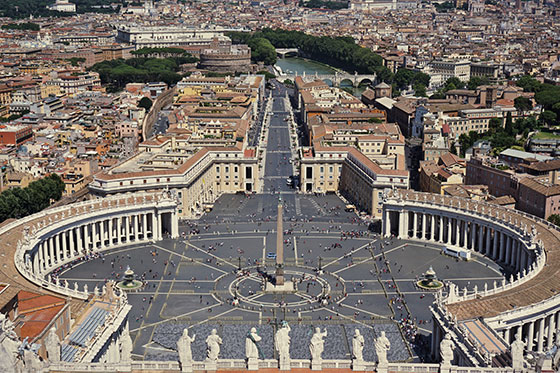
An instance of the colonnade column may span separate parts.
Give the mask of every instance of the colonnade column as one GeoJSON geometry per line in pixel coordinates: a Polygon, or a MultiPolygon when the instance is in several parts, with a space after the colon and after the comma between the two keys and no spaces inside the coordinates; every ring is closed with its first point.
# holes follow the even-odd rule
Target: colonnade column
{"type": "Polygon", "coordinates": [[[134,240],[137,241],[139,240],[139,223],[140,225],[139,219],[139,215],[133,215],[132,218],[133,225],[134,231],[134,240]]]}
{"type": "MultiPolygon", "coordinates": [[[[147,230],[147,214],[145,213],[143,214],[142,215],[142,223],[143,239],[146,240],[148,239],[147,230]]],[[[389,236],[390,234],[390,223],[389,225],[389,236]]]]}
{"type": "Polygon", "coordinates": [[[83,244],[81,232],[81,226],[78,226],[76,231],[77,243],[77,249],[78,253],[81,253],[83,250],[83,244]]]}
{"type": "Polygon", "coordinates": [[[539,332],[537,342],[537,350],[538,352],[542,352],[543,350],[544,334],[545,330],[544,326],[545,322],[546,319],[544,317],[539,320],[539,332]]]}
{"type": "Polygon", "coordinates": [[[117,243],[119,246],[122,242],[122,218],[120,215],[117,219],[117,243]]]}
{"type": "Polygon", "coordinates": [[[481,223],[477,226],[479,227],[478,242],[478,251],[483,253],[486,254],[486,249],[484,237],[484,227],[481,223]]]}
{"type": "Polygon", "coordinates": [[[48,242],[48,250],[47,263],[47,267],[48,267],[54,264],[54,239],[53,237],[49,237],[48,242]]]}
{"type": "Polygon", "coordinates": [[[550,349],[552,346],[554,341],[555,323],[555,316],[556,315],[552,314],[548,316],[548,330],[547,345],[547,349],[550,349]]]}
{"type": "Polygon", "coordinates": [[[430,215],[430,239],[431,241],[435,241],[435,229],[436,219],[434,214],[430,215]]]}
{"type": "Polygon", "coordinates": [[[476,250],[476,242],[477,230],[478,232],[477,226],[475,223],[471,223],[471,245],[470,249],[474,251],[478,251],[480,250],[476,250]]]}
{"type": "Polygon", "coordinates": [[[67,257],[67,241],[68,231],[65,231],[61,233],[62,245],[62,250],[61,254],[62,254],[60,257],[61,261],[65,261],[65,260],[67,257]]]}
{"type": "Polygon", "coordinates": [[[467,221],[463,221],[462,223],[463,227],[463,246],[464,248],[468,248],[468,238],[469,226],[467,221]]]}
{"type": "Polygon", "coordinates": [[[457,219],[455,219],[455,226],[456,230],[455,239],[455,245],[458,246],[459,246],[460,242],[460,221],[457,219]]]}
{"type": "Polygon", "coordinates": [[[383,225],[384,231],[384,237],[389,237],[390,235],[390,214],[388,210],[385,210],[384,215],[383,225]]]}
{"type": "Polygon", "coordinates": [[[448,230],[446,243],[449,244],[451,244],[452,228],[452,219],[448,217],[447,218],[447,226],[448,230]]]}
{"type": "Polygon", "coordinates": [[[500,232],[500,243],[498,259],[503,262],[505,258],[505,248],[506,234],[502,232],[500,232]]]}
{"type": "Polygon", "coordinates": [[[443,231],[444,233],[444,217],[440,215],[441,216],[438,216],[439,227],[439,231],[438,242],[444,242],[443,231]]]}
{"type": "Polygon", "coordinates": [[[38,253],[34,256],[38,257],[39,272],[42,272],[44,269],[44,251],[43,253],[44,247],[44,242],[41,242],[38,247],[38,253]]]}
{"type": "Polygon", "coordinates": [[[93,249],[95,249],[97,245],[97,223],[95,222],[93,222],[91,226],[92,226],[92,245],[93,249]]]}
{"type": "Polygon", "coordinates": [[[417,238],[417,234],[418,220],[418,214],[415,212],[413,212],[413,238],[417,238]]]}
{"type": "Polygon", "coordinates": [[[486,227],[486,241],[485,250],[485,254],[488,255],[491,249],[491,229],[488,227],[486,227]]]}
{"type": "Polygon", "coordinates": [[[125,241],[126,243],[130,242],[130,216],[126,216],[125,214],[124,218],[125,230],[125,241]]]}
{"type": "Polygon", "coordinates": [[[528,351],[532,351],[533,347],[534,331],[534,322],[530,322],[529,325],[527,337],[527,347],[528,351]]]}
{"type": "Polygon", "coordinates": [[[75,228],[72,228],[69,232],[69,239],[70,253],[70,257],[72,258],[76,256],[76,250],[75,233],[74,235],[75,228]]]}

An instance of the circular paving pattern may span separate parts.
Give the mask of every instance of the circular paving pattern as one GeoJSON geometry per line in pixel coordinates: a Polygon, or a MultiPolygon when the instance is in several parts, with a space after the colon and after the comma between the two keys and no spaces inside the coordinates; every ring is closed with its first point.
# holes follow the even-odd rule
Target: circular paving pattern
{"type": "MultiPolygon", "coordinates": [[[[275,216],[277,196],[261,195],[250,198],[238,195],[221,196],[211,214],[200,220],[179,225],[183,239],[168,239],[147,245],[118,248],[104,253],[104,257],[85,262],[63,272],[61,278],[89,288],[101,288],[106,279],[121,281],[127,266],[134,270],[137,279],[145,281],[145,287],[127,294],[132,307],[129,319],[135,359],[175,360],[177,356],[174,346],[186,326],[198,335],[193,347],[193,355],[203,359],[205,334],[215,327],[224,340],[222,358],[242,358],[243,347],[236,345],[253,325],[271,337],[281,320],[287,320],[292,328],[292,341],[301,338],[293,356],[307,349],[309,329],[317,326],[329,328],[329,350],[333,357],[347,355],[347,332],[351,336],[356,327],[363,328],[363,334],[374,338],[380,330],[386,331],[394,347],[389,358],[395,361],[405,361],[420,353],[432,326],[429,308],[434,299],[433,293],[419,288],[416,283],[431,266],[441,282],[452,281],[460,288],[477,286],[481,288],[503,278],[500,266],[476,254],[471,262],[460,262],[440,254],[441,247],[427,242],[380,238],[368,230],[368,224],[356,222],[356,216],[343,211],[344,204],[334,195],[320,196],[283,195],[285,218],[284,270],[287,282],[296,279],[297,291],[263,292],[263,277],[259,271],[274,275],[275,261],[272,254],[276,251],[275,216]],[[312,221],[302,221],[299,211],[313,217],[312,221]],[[320,265],[323,271],[320,275],[316,270],[320,265]]],[[[275,352],[271,346],[270,357],[275,352]]]]}
{"type": "Polygon", "coordinates": [[[222,301],[241,308],[262,311],[266,308],[271,310],[275,307],[279,307],[285,312],[298,312],[315,309],[342,301],[346,294],[344,280],[338,276],[328,272],[316,270],[310,267],[288,266],[284,268],[286,287],[276,290],[273,284],[274,275],[259,267],[246,267],[233,273],[225,274],[216,279],[216,289],[227,287],[227,293],[216,291],[216,295],[222,301]]]}

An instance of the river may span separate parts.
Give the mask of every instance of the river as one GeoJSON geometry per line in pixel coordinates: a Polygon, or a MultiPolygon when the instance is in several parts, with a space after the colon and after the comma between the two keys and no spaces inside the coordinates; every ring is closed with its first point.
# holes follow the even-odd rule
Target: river
{"type": "MultiPolygon", "coordinates": [[[[314,75],[315,73],[322,74],[334,74],[336,70],[330,66],[316,61],[297,57],[278,58],[275,66],[279,67],[284,73],[296,73],[301,75],[305,72],[306,75],[314,75]]],[[[341,87],[350,90],[353,95],[360,98],[362,93],[367,87],[362,87],[354,88],[349,84],[342,84],[341,87]]]]}

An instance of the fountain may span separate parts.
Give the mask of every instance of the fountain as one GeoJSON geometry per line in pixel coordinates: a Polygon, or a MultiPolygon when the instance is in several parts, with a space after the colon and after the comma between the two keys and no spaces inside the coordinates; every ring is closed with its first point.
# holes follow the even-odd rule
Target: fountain
{"type": "Polygon", "coordinates": [[[134,272],[128,265],[124,273],[123,279],[124,280],[117,283],[117,287],[124,290],[135,290],[141,287],[142,286],[142,282],[134,279],[134,272]]]}
{"type": "Polygon", "coordinates": [[[442,288],[444,283],[438,280],[435,272],[431,266],[430,267],[423,275],[423,279],[417,281],[417,286],[418,286],[423,289],[428,290],[438,290],[442,288]]]}

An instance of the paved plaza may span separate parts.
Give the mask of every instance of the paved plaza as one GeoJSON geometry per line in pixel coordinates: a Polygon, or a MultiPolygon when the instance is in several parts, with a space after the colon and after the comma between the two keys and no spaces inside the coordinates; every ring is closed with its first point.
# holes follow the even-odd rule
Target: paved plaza
{"type": "MultiPolygon", "coordinates": [[[[372,339],[376,331],[387,330],[395,347],[389,357],[395,360],[407,360],[416,354],[415,350],[408,351],[402,336],[411,340],[415,331],[427,336],[431,330],[429,306],[433,301],[433,295],[419,290],[415,285],[416,279],[431,266],[440,279],[456,283],[459,287],[490,284],[502,278],[500,267],[477,254],[471,262],[460,261],[441,255],[441,246],[394,239],[380,239],[378,235],[367,230],[367,225],[356,220],[356,216],[342,210],[343,203],[335,195],[322,197],[291,195],[309,214],[318,216],[317,220],[292,222],[293,215],[285,213],[285,258],[287,279],[297,278],[297,292],[286,294],[262,294],[258,271],[274,274],[273,255],[276,249],[274,212],[275,208],[267,195],[226,195],[218,201],[213,215],[180,227],[184,239],[166,240],[145,246],[135,246],[106,252],[103,257],[80,264],[65,272],[62,277],[70,282],[87,283],[89,288],[101,287],[106,279],[121,279],[128,265],[147,283],[143,289],[127,296],[133,307],[129,316],[135,356],[147,359],[177,359],[173,346],[184,327],[190,326],[199,338],[192,348],[195,359],[204,357],[204,338],[213,327],[219,326],[219,332],[228,340],[236,336],[242,339],[252,325],[259,326],[260,333],[271,338],[273,329],[280,320],[288,320],[295,335],[309,333],[311,326],[325,325],[338,331],[332,333],[333,353],[343,351],[336,344],[351,334],[345,332],[353,324],[368,328],[372,339]],[[328,304],[322,307],[316,299],[323,287],[327,287],[328,304]],[[262,203],[265,217],[253,218],[253,206],[262,203]],[[239,210],[234,219],[227,214],[218,222],[223,203],[223,211],[239,210]],[[340,212],[337,216],[321,216],[320,210],[340,212]],[[241,277],[236,274],[240,266],[249,273],[241,277]],[[314,279],[320,262],[324,274],[314,279]],[[231,305],[235,294],[240,302],[237,306],[231,305]],[[393,321],[401,322],[401,332],[393,321]]],[[[223,358],[237,358],[244,350],[229,349],[224,341],[223,358]]],[[[303,349],[294,343],[294,358],[303,349]]],[[[274,353],[271,346],[265,353],[274,353]]]]}
{"type": "Polygon", "coordinates": [[[107,279],[121,280],[128,265],[146,285],[138,291],[129,293],[128,298],[133,307],[129,315],[134,359],[177,360],[176,342],[185,326],[197,336],[192,348],[194,360],[204,360],[206,337],[214,327],[224,340],[221,358],[244,358],[244,337],[253,325],[263,338],[261,351],[264,358],[274,357],[272,337],[279,322],[287,319],[292,329],[291,358],[309,358],[308,345],[314,326],[328,329],[323,359],[349,359],[352,331],[358,327],[366,339],[365,360],[375,361],[372,341],[383,329],[391,341],[390,361],[422,360],[432,327],[429,307],[434,299],[433,294],[419,290],[414,283],[432,266],[440,280],[455,282],[459,287],[492,285],[504,277],[500,267],[475,252],[471,262],[460,261],[441,255],[441,246],[425,242],[382,239],[352,212],[345,211],[344,202],[335,195],[314,196],[296,193],[284,180],[293,172],[291,160],[293,148],[289,138],[286,102],[279,90],[275,94],[267,141],[263,193],[250,195],[222,195],[216,202],[212,211],[195,221],[183,222],[180,226],[180,239],[167,239],[147,245],[125,247],[105,252],[102,257],[75,265],[60,275],[72,285],[76,281],[81,289],[86,282],[89,289],[101,288],[107,279]],[[295,286],[294,291],[269,293],[262,291],[264,277],[275,274],[277,204],[280,197],[284,207],[284,250],[286,281],[295,286]]]}

